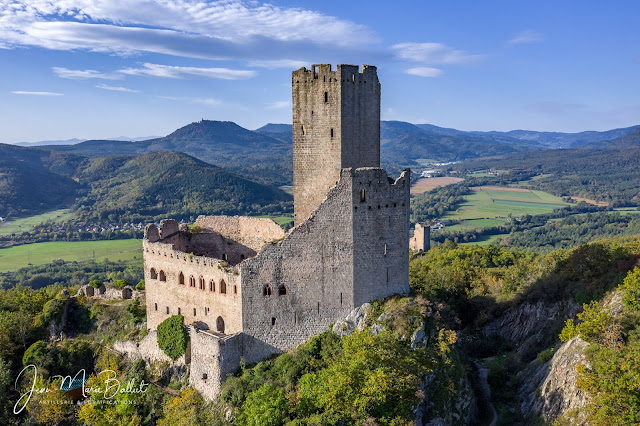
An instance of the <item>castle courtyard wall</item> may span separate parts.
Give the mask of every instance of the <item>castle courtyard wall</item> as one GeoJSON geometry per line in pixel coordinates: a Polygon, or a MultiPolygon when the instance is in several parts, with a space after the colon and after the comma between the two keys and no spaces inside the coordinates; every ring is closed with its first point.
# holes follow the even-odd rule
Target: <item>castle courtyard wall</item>
{"type": "Polygon", "coordinates": [[[143,240],[147,317],[147,326],[154,331],[160,323],[170,316],[179,314],[184,316],[185,324],[197,324],[201,327],[206,327],[211,330],[217,330],[217,321],[220,316],[224,322],[224,332],[230,334],[242,331],[242,287],[238,269],[225,266],[226,262],[204,256],[196,256],[173,249],[172,245],[159,242],[153,243],[143,240]],[[179,279],[180,272],[184,277],[184,284],[180,284],[179,279]],[[200,288],[200,277],[204,278],[204,289],[200,288]],[[151,269],[155,270],[157,277],[152,279],[151,269]],[[227,293],[221,293],[223,280],[227,293]],[[189,284],[192,276],[195,280],[195,286],[189,284]],[[160,271],[164,273],[165,281],[161,281],[160,271]]]}

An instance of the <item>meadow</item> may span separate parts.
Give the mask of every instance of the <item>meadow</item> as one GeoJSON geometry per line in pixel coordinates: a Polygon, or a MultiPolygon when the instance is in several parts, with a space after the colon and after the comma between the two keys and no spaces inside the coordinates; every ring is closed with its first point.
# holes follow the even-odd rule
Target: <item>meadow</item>
{"type": "MultiPolygon", "coordinates": [[[[506,218],[510,216],[516,217],[528,214],[538,214],[550,212],[554,209],[569,205],[560,198],[543,191],[491,186],[473,188],[472,193],[466,196],[466,201],[460,204],[455,211],[447,213],[444,218],[457,220],[506,218]]],[[[474,228],[487,226],[478,226],[474,223],[474,228]]]]}
{"type": "Polygon", "coordinates": [[[35,226],[49,221],[53,222],[60,223],[72,218],[75,214],[69,209],[61,209],[36,215],[20,218],[12,219],[6,222],[0,223],[0,236],[5,235],[9,235],[33,230],[35,226]]]}
{"type": "Polygon", "coordinates": [[[105,259],[114,260],[128,260],[141,257],[142,253],[141,239],[125,239],[123,240],[83,241],[75,242],[48,242],[22,245],[4,249],[0,249],[0,272],[14,271],[20,268],[32,265],[43,265],[58,259],[69,261],[83,261],[95,259],[100,260],[105,259]]]}

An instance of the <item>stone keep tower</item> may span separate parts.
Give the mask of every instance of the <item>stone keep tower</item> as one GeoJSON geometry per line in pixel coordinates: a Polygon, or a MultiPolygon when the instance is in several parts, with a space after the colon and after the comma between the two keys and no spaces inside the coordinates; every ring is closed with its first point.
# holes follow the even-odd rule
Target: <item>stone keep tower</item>
{"type": "Polygon", "coordinates": [[[310,217],[339,179],[342,168],[380,167],[380,85],[375,67],[366,65],[360,70],[355,65],[337,65],[336,72],[328,65],[313,65],[311,71],[303,67],[292,74],[294,165],[294,221],[296,226],[310,217]]]}

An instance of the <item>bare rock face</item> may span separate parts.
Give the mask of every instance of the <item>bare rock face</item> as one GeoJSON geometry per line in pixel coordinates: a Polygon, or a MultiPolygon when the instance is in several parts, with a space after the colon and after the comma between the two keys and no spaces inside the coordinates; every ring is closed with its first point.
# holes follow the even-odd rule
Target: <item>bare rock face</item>
{"type": "Polygon", "coordinates": [[[585,351],[589,344],[579,338],[575,337],[560,347],[551,360],[535,368],[536,360],[531,364],[535,369],[523,372],[523,374],[531,374],[530,379],[526,380],[521,390],[523,398],[521,408],[523,415],[527,418],[534,418],[541,417],[547,422],[552,422],[570,410],[579,410],[589,404],[589,396],[577,387],[577,365],[587,363],[585,351]]]}
{"type": "Polygon", "coordinates": [[[352,310],[345,319],[334,324],[332,331],[342,337],[349,335],[355,330],[362,331],[364,327],[365,321],[372,309],[371,304],[365,302],[364,304],[352,310]]]}
{"type": "Polygon", "coordinates": [[[497,320],[491,323],[484,328],[483,333],[486,335],[496,334],[504,338],[518,343],[522,343],[551,324],[559,319],[572,318],[580,310],[581,306],[576,302],[572,300],[560,301],[553,303],[538,302],[533,304],[529,303],[524,304],[515,309],[509,310],[497,320]]]}

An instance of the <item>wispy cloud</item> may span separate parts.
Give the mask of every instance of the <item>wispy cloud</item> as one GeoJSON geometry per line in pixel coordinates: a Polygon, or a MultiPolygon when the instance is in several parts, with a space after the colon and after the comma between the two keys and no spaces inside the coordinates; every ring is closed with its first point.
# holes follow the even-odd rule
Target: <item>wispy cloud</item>
{"type": "Polygon", "coordinates": [[[125,74],[137,76],[150,76],[177,79],[181,79],[197,77],[202,78],[209,78],[229,80],[240,80],[252,78],[256,76],[258,72],[251,70],[236,70],[225,68],[203,68],[175,66],[164,65],[148,63],[144,63],[142,68],[129,68],[117,71],[125,74]]]}
{"type": "Polygon", "coordinates": [[[511,44],[519,44],[534,43],[543,40],[543,36],[541,33],[530,30],[526,30],[518,33],[511,39],[506,43],[511,44]]]}
{"type": "Polygon", "coordinates": [[[220,100],[213,98],[205,98],[183,97],[165,96],[157,95],[156,98],[166,100],[185,102],[195,103],[200,104],[211,106],[218,106],[222,104],[220,100]]]}
{"type": "Polygon", "coordinates": [[[457,64],[468,63],[479,59],[483,57],[482,55],[470,54],[464,51],[455,49],[440,43],[423,43],[407,42],[394,45],[391,48],[398,58],[410,61],[434,65],[435,64],[457,64]]]}
{"type": "Polygon", "coordinates": [[[267,105],[267,109],[282,109],[290,107],[291,104],[290,101],[277,101],[267,105]]]}
{"type": "Polygon", "coordinates": [[[123,87],[106,85],[107,84],[99,84],[95,87],[102,89],[112,91],[122,92],[131,93],[138,93],[141,91],[123,87]]]}
{"type": "Polygon", "coordinates": [[[280,59],[278,60],[269,60],[249,61],[248,65],[254,67],[273,69],[280,68],[284,68],[297,69],[306,66],[311,65],[307,62],[299,60],[280,59]]]}
{"type": "Polygon", "coordinates": [[[446,74],[442,69],[427,67],[416,67],[414,68],[410,68],[405,71],[406,75],[407,74],[423,77],[440,77],[446,74]]]}
{"type": "Polygon", "coordinates": [[[63,94],[61,93],[52,92],[40,91],[11,91],[12,94],[19,95],[40,96],[63,96],[63,94]]]}
{"type": "Polygon", "coordinates": [[[94,70],[73,70],[62,67],[53,67],[52,70],[58,77],[68,79],[82,80],[91,79],[97,79],[118,80],[124,78],[124,76],[120,74],[110,73],[105,73],[94,70]]]}
{"type": "Polygon", "coordinates": [[[285,58],[284,52],[305,52],[321,46],[325,51],[350,48],[354,45],[378,41],[376,35],[366,27],[350,21],[303,8],[282,7],[256,1],[234,0],[205,1],[197,0],[161,1],[149,0],[107,1],[72,0],[59,1],[33,0],[1,1],[0,14],[0,46],[7,48],[22,46],[35,46],[59,50],[83,50],[114,53],[124,55],[141,52],[149,52],[212,59],[224,58],[253,60],[274,58],[274,52],[285,58]]]}

